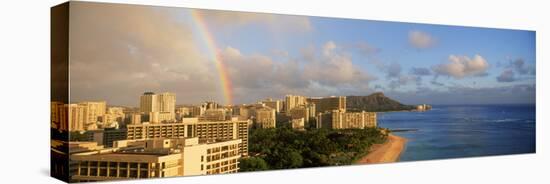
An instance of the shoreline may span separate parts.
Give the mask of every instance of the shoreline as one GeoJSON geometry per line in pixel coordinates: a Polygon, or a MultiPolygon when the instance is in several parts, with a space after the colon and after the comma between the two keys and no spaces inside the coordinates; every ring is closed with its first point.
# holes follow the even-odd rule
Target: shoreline
{"type": "Polygon", "coordinates": [[[357,164],[366,164],[385,163],[398,162],[401,154],[404,150],[408,141],[407,139],[399,136],[394,135],[390,133],[385,143],[380,144],[376,144],[371,147],[368,154],[354,163],[357,164]]]}

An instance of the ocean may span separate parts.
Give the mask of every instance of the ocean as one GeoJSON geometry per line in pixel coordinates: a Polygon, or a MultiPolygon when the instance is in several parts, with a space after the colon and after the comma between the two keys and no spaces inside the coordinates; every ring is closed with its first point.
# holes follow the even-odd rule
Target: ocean
{"type": "Polygon", "coordinates": [[[530,153],[534,153],[536,149],[536,138],[535,105],[434,105],[432,110],[423,112],[390,112],[378,113],[378,126],[393,129],[412,129],[412,131],[397,132],[393,134],[409,139],[405,151],[401,154],[400,161],[410,161],[455,158],[530,153]]]}

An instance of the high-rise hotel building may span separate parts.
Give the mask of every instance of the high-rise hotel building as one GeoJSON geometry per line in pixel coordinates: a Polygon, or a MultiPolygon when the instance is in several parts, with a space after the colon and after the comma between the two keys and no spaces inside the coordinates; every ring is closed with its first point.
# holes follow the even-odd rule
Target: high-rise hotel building
{"type": "Polygon", "coordinates": [[[70,128],[68,117],[68,112],[67,107],[68,109],[68,104],[65,104],[61,102],[52,101],[51,104],[51,128],[55,129],[59,131],[66,131],[70,129],[69,126],[70,128]]]}
{"type": "Polygon", "coordinates": [[[85,107],[81,105],[75,104],[67,104],[69,123],[69,130],[72,131],[84,131],[85,129],[85,122],[84,124],[85,119],[84,114],[85,116],[85,107]]]}
{"type": "Polygon", "coordinates": [[[105,116],[106,112],[106,102],[104,101],[94,102],[89,101],[71,104],[52,103],[52,122],[61,122],[58,124],[64,125],[68,125],[68,127],[62,127],[63,129],[67,129],[70,131],[77,131],[90,130],[90,127],[94,127],[99,120],[105,116]]]}
{"type": "Polygon", "coordinates": [[[307,101],[316,105],[316,112],[318,113],[322,113],[329,112],[333,110],[339,110],[345,112],[346,110],[346,97],[344,96],[332,96],[330,97],[320,97],[308,98],[307,101]]]}
{"type": "Polygon", "coordinates": [[[257,127],[260,128],[275,128],[276,126],[276,110],[272,108],[266,106],[266,107],[255,108],[255,116],[254,120],[257,127]]]}
{"type": "Polygon", "coordinates": [[[214,142],[217,140],[227,140],[240,139],[243,141],[239,145],[239,151],[243,156],[248,155],[248,127],[251,122],[250,120],[239,120],[235,119],[224,121],[199,121],[198,118],[184,118],[183,122],[175,123],[149,124],[137,124],[127,125],[127,139],[134,140],[161,138],[174,138],[197,137],[202,140],[208,142],[214,142]]]}
{"type": "Polygon", "coordinates": [[[148,113],[149,112],[158,112],[159,110],[158,104],[159,105],[157,98],[158,96],[154,94],[156,93],[150,92],[145,92],[140,98],[140,111],[148,113]]]}
{"type": "Polygon", "coordinates": [[[102,117],[106,114],[106,102],[104,101],[96,101],[98,102],[90,101],[84,101],[86,102],[81,102],[77,104],[84,107],[84,124],[86,125],[90,124],[94,124],[102,117]]]}
{"type": "Polygon", "coordinates": [[[285,97],[285,113],[286,111],[287,115],[291,115],[288,113],[294,108],[301,105],[305,105],[307,103],[307,99],[305,96],[287,95],[285,97]]]}
{"type": "Polygon", "coordinates": [[[317,127],[319,128],[324,127],[322,128],[343,129],[348,129],[355,128],[362,129],[372,127],[377,127],[377,114],[374,112],[364,112],[366,111],[358,112],[345,112],[341,110],[334,110],[332,111],[318,114],[317,119],[317,127]]]}
{"type": "Polygon", "coordinates": [[[170,93],[166,92],[167,93],[156,94],[152,92],[145,92],[140,98],[140,111],[146,115],[151,119],[149,121],[153,123],[157,123],[175,120],[175,113],[176,97],[174,93],[170,93]]]}

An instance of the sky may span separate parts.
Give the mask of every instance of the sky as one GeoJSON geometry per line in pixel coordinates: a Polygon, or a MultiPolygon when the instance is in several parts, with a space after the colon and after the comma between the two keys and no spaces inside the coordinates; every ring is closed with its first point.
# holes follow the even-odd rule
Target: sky
{"type": "Polygon", "coordinates": [[[253,103],[266,98],[282,99],[286,94],[313,96],[368,95],[375,92],[382,92],[388,96],[406,104],[535,104],[535,31],[465,27],[334,18],[298,16],[131,5],[72,2],[71,7],[70,32],[70,101],[105,100],[111,105],[138,106],[140,94],[146,91],[177,93],[177,104],[194,104],[206,101],[216,101],[223,104],[253,103]]]}

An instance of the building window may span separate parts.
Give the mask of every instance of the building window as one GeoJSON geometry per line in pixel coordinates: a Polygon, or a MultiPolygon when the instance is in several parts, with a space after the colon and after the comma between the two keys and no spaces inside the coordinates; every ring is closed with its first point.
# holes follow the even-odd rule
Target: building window
{"type": "Polygon", "coordinates": [[[201,171],[204,170],[204,166],[205,165],[201,164],[201,171]]]}
{"type": "Polygon", "coordinates": [[[201,162],[204,162],[204,157],[205,156],[201,155],[201,162]]]}

